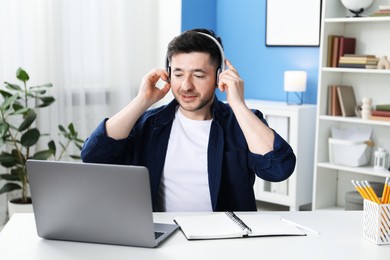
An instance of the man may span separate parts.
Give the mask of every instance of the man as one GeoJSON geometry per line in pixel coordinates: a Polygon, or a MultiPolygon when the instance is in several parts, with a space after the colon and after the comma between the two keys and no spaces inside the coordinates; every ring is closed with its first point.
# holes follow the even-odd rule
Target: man
{"type": "Polygon", "coordinates": [[[138,165],[146,166],[149,170],[154,211],[251,211],[256,209],[253,187],[256,175],[267,181],[281,181],[287,179],[294,170],[296,158],[290,146],[274,131],[268,127],[261,112],[249,110],[244,101],[244,83],[234,66],[227,60],[225,61],[222,46],[212,31],[198,29],[184,32],[172,40],[168,45],[166,70],[154,69],[143,78],[138,94],[126,107],[109,119],[105,119],[85,142],[82,152],[82,160],[86,162],[138,165]],[[175,99],[167,105],[158,108],[148,109],[155,103],[163,98],[171,90],[175,99]],[[226,93],[228,104],[218,101],[214,93],[216,88],[226,93]],[[160,78],[167,83],[161,88],[155,87],[160,78]],[[228,68],[224,70],[225,63],[228,68]]]}

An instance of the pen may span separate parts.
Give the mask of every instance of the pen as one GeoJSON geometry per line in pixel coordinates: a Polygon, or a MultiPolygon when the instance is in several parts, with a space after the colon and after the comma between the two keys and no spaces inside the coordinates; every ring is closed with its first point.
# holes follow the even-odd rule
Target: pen
{"type": "Polygon", "coordinates": [[[305,230],[315,234],[318,234],[319,236],[320,232],[318,231],[313,229],[306,226],[304,226],[302,225],[287,219],[283,218],[282,219],[282,220],[288,223],[293,225],[302,230],[305,230]]]}

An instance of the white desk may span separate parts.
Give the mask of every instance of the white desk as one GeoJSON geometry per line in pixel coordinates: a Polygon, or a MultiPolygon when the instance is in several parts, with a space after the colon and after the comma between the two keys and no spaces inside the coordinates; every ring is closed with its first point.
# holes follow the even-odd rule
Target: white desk
{"type": "MultiPolygon", "coordinates": [[[[158,248],[154,249],[73,242],[47,240],[39,238],[36,233],[34,218],[33,214],[15,214],[4,228],[0,234],[0,260],[31,260],[44,260],[113,259],[170,259],[202,260],[209,259],[235,259],[239,260],[250,259],[335,259],[388,259],[390,254],[390,245],[379,246],[367,240],[362,237],[362,212],[340,211],[323,211],[301,212],[262,212],[259,214],[276,214],[284,216],[291,220],[319,231],[320,235],[311,233],[307,236],[301,237],[267,237],[236,239],[215,240],[187,241],[182,233],[178,231],[158,248]]],[[[155,221],[168,223],[172,223],[172,218],[179,213],[155,213],[155,221]]]]}

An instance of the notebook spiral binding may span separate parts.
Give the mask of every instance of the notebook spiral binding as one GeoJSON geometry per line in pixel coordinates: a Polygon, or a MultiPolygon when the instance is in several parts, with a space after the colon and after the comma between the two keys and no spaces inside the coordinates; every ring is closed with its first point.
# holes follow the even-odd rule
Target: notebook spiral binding
{"type": "Polygon", "coordinates": [[[241,228],[244,230],[246,230],[250,233],[251,233],[251,229],[235,214],[232,212],[230,212],[228,211],[224,213],[235,223],[241,228]]]}

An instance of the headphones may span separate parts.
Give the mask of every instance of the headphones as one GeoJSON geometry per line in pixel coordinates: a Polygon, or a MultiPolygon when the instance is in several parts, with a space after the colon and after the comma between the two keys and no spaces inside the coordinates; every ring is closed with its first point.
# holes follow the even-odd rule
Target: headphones
{"type": "MultiPolygon", "coordinates": [[[[222,71],[226,70],[225,59],[225,57],[222,45],[220,44],[216,38],[208,34],[201,32],[197,32],[196,30],[196,33],[203,35],[207,37],[213,41],[217,46],[219,50],[221,58],[221,63],[216,72],[216,85],[218,85],[219,75],[222,71]]],[[[171,73],[171,68],[168,57],[166,57],[166,69],[168,73],[168,78],[167,82],[170,83],[171,73]]]]}

